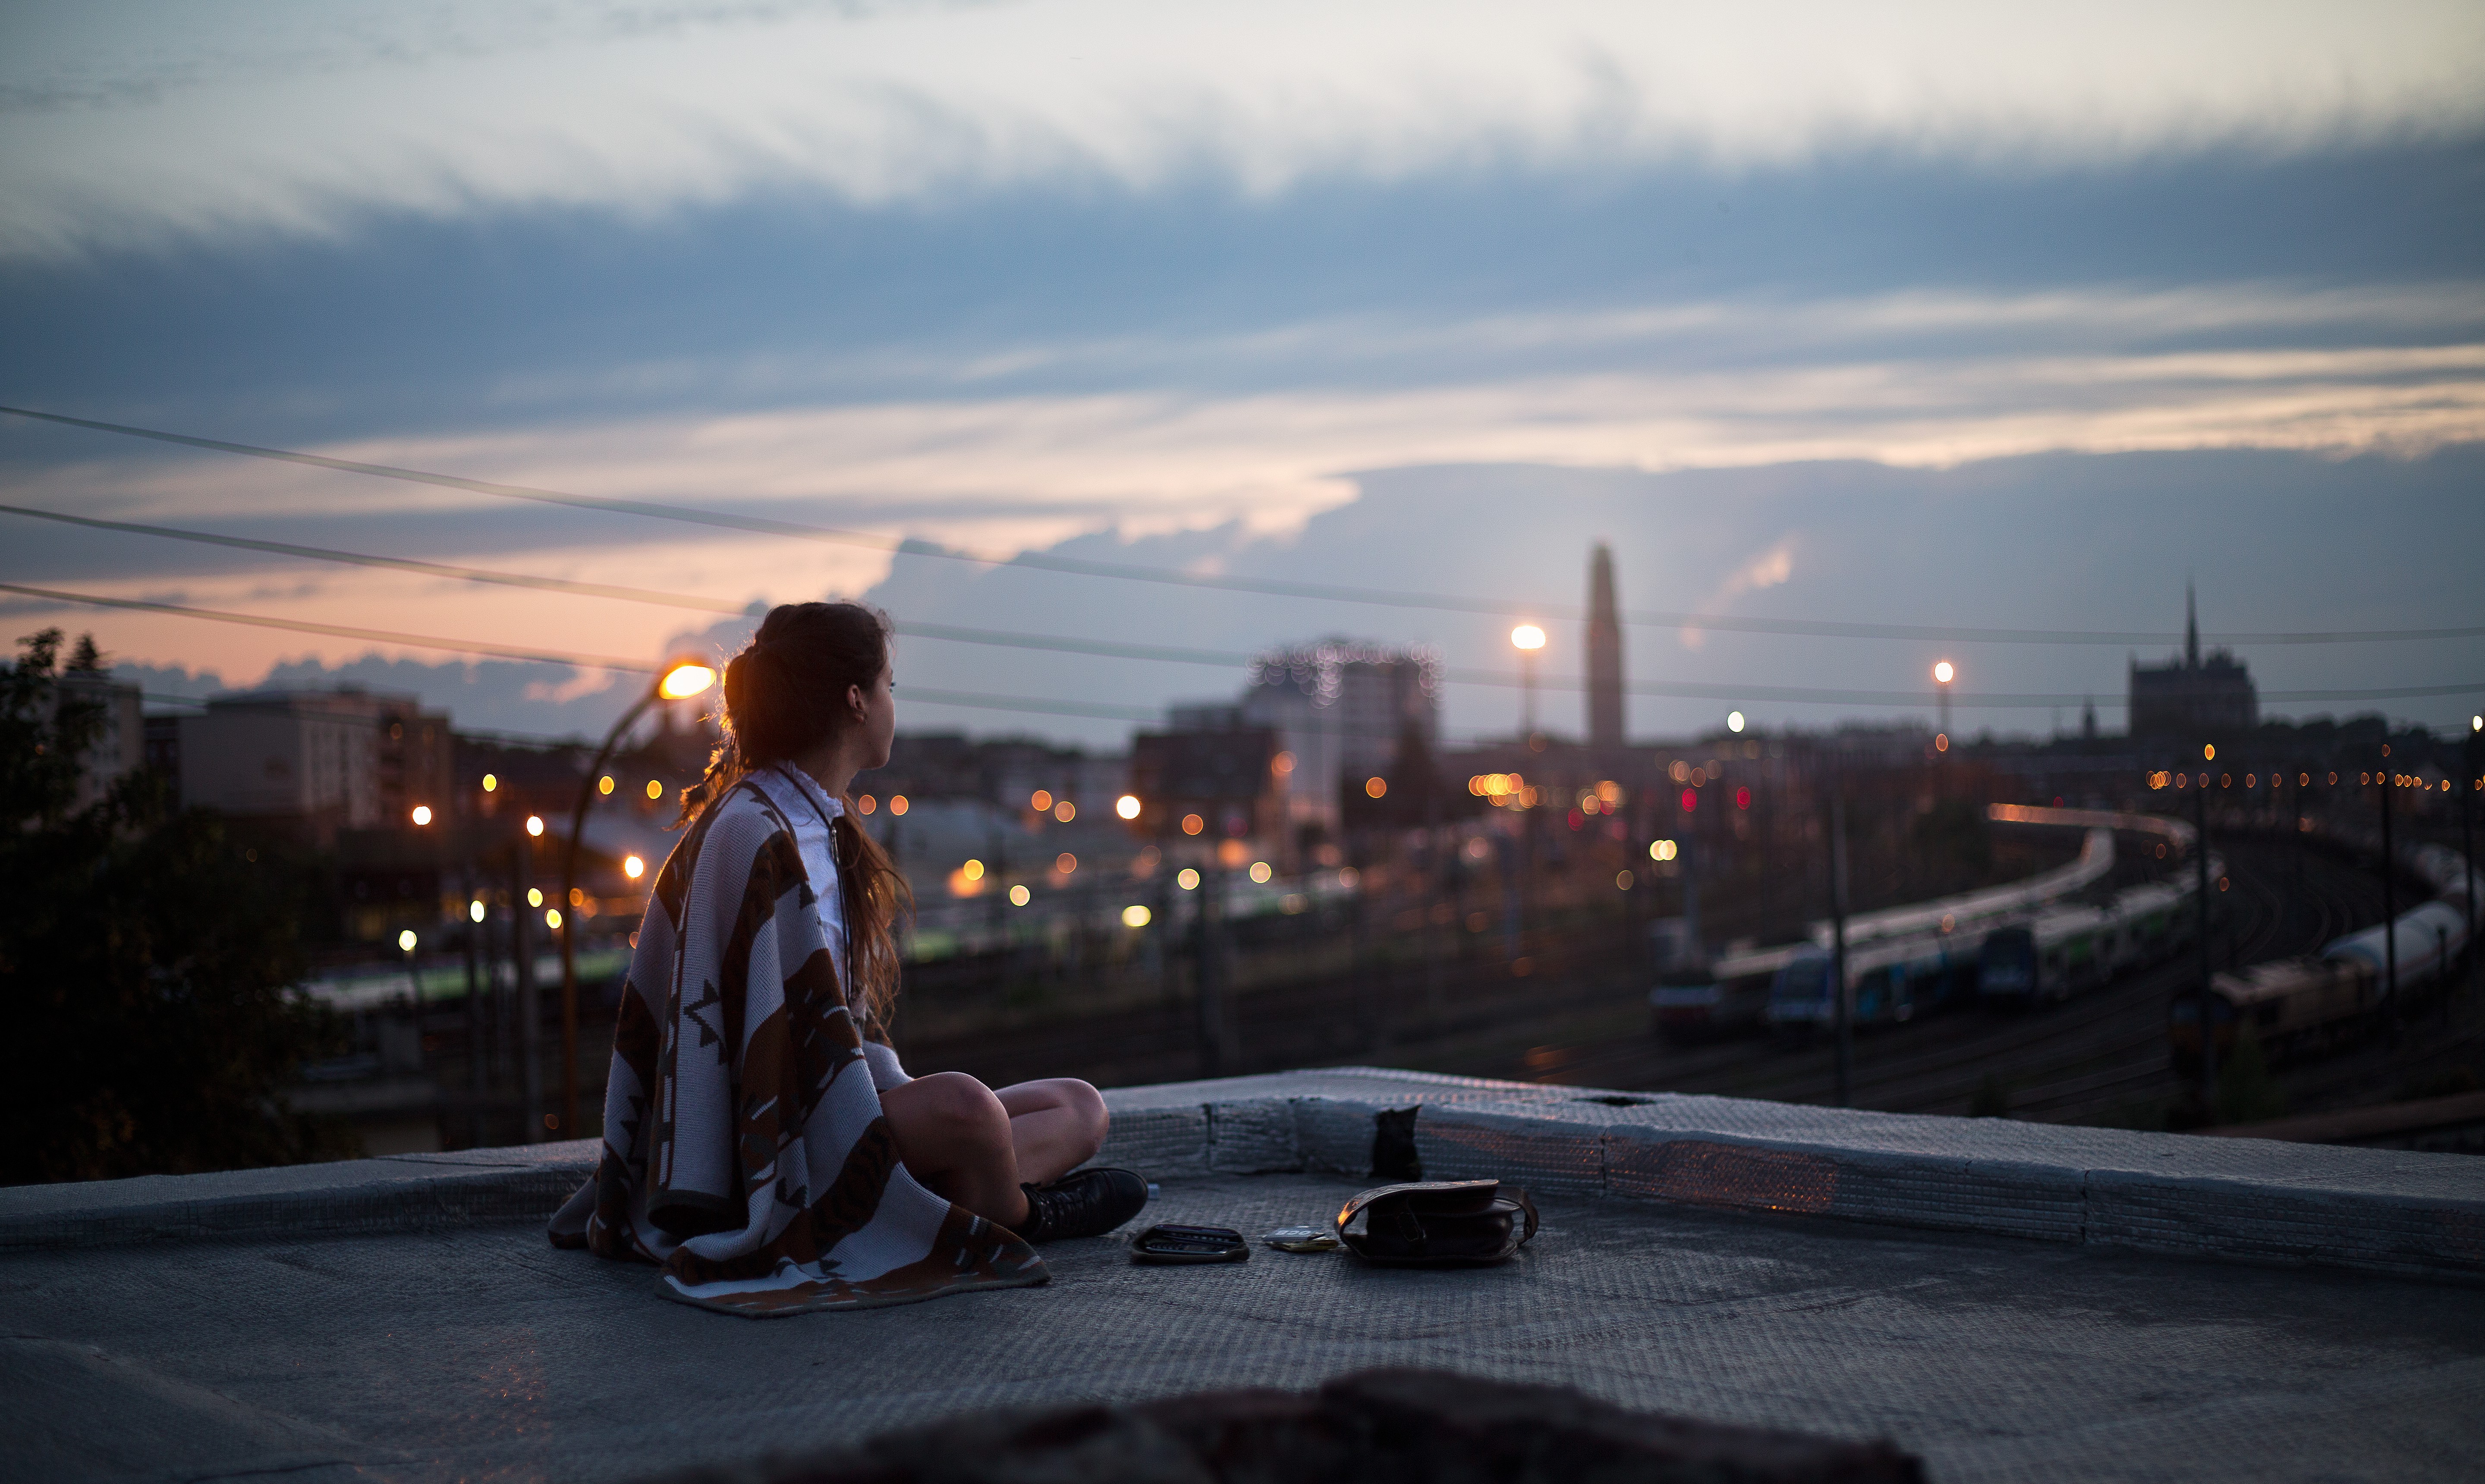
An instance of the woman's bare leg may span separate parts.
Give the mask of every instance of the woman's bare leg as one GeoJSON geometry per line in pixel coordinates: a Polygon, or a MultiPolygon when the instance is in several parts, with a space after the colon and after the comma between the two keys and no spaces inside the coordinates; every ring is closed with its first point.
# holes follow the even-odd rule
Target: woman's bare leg
{"type": "Polygon", "coordinates": [[[969,1075],[948,1071],[919,1078],[879,1094],[904,1167],[917,1181],[943,1197],[1000,1225],[1016,1229],[1028,1215],[1017,1137],[1017,1121],[1000,1097],[969,1075]]]}
{"type": "Polygon", "coordinates": [[[1100,1093],[1090,1084],[1075,1079],[1054,1079],[1018,1084],[998,1090],[996,1096],[1009,1116],[1009,1129],[1019,1179],[1041,1185],[1055,1179],[1093,1159],[1103,1144],[1110,1118],[1100,1093]]]}

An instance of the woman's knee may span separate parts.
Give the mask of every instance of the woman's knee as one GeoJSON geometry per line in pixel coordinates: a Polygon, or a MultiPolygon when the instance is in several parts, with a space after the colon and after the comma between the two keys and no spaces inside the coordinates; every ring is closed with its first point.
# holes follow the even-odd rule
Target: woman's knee
{"type": "Polygon", "coordinates": [[[1109,1128],[1109,1112],[1099,1090],[1085,1081],[1062,1078],[1058,1083],[1065,1108],[1071,1111],[1087,1136],[1088,1147],[1080,1162],[1093,1158],[1103,1145],[1109,1128]]]}
{"type": "Polygon", "coordinates": [[[965,1073],[943,1072],[914,1080],[883,1096],[885,1105],[921,1140],[946,1148],[1009,1147],[1009,1115],[994,1093],[979,1081],[965,1073]]]}

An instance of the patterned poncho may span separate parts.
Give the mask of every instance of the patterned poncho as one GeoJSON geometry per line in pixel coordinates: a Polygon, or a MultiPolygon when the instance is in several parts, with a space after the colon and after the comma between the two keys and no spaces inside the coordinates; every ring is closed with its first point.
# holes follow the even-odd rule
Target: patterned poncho
{"type": "Polygon", "coordinates": [[[788,819],[747,780],[710,807],[677,845],[655,879],[624,986],[605,1104],[601,1168],[551,1221],[554,1245],[659,1264],[667,1297],[752,1317],[908,1303],[973,1289],[1044,1283],[1049,1275],[1032,1249],[1013,1234],[925,1190],[901,1166],[788,819]]]}

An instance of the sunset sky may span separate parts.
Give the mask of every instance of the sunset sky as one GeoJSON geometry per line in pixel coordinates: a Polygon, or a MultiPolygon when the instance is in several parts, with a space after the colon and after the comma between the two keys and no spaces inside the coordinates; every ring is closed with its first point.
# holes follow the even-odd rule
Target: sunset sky
{"type": "MultiPolygon", "coordinates": [[[[1589,544],[1612,542],[1625,609],[1633,735],[1703,730],[1735,705],[1767,726],[1909,715],[1934,658],[1957,661],[1965,727],[2044,733],[2091,697],[2117,729],[2125,664],[2171,649],[2190,578],[2212,636],[2485,625],[2485,7],[2447,5],[1779,6],[995,4],[178,4],[0,8],[0,404],[486,481],[862,534],[863,541],[800,539],[299,467],[0,416],[0,503],[36,510],[646,590],[669,604],[473,584],[0,514],[0,583],[557,652],[640,658],[739,642],[748,604],[861,594],[908,624],[1210,651],[1191,663],[908,638],[898,659],[903,724],[1113,744],[1167,701],[1231,695],[1242,671],[1220,657],[1328,635],[1436,646],[1452,668],[1506,675],[1513,614],[1547,619],[1546,676],[1575,678],[1589,544]],[[1008,563],[1022,552],[1158,571],[1444,596],[1438,605],[1291,597],[1008,563]],[[1957,637],[1842,637],[1683,626],[1679,615],[1926,627],[1957,637]]],[[[642,678],[0,594],[14,627],[88,630],[154,694],[346,677],[421,692],[468,726],[550,733],[600,730],[642,678]]],[[[2485,639],[2236,645],[2281,716],[2370,711],[2449,727],[2485,702],[2485,639]]],[[[1478,679],[1444,692],[1454,736],[1510,728],[1517,693],[1478,679]]],[[[1578,729],[1576,696],[1554,689],[1543,714],[1578,729]]]]}

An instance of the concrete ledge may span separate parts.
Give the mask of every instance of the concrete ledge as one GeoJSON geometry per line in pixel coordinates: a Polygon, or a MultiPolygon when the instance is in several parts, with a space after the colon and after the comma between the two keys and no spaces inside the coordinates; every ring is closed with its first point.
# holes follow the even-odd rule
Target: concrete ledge
{"type": "Polygon", "coordinates": [[[2468,1157],[1833,1110],[1726,1098],[1625,1093],[1351,1068],[1114,1090],[1115,1129],[1101,1158],[1168,1180],[1206,1170],[1292,1169],[1367,1176],[1377,1113],[1420,1107],[1414,1140],[1427,1178],[1499,1176],[1538,1190],[1711,1208],[2009,1236],[2158,1254],[2242,1262],[2332,1265],[2451,1281],[2485,1281],[2485,1161],[2468,1157]],[[1292,1108],[1292,1164],[1274,1140],[1279,1103],[1292,1108]]]}
{"type": "Polygon", "coordinates": [[[0,1188],[0,1250],[84,1247],[156,1239],[396,1232],[544,1218],[593,1170],[600,1145],[590,1140],[178,1176],[0,1188]]]}
{"type": "MultiPolygon", "coordinates": [[[[2452,1281],[2485,1281],[2485,1162],[2471,1157],[1842,1111],[1714,1097],[1617,1093],[1361,1067],[1113,1089],[1113,1131],[1100,1158],[1164,1181],[1292,1170],[1368,1177],[1378,1113],[1418,1107],[1414,1142],[1428,1178],[1495,1175],[1546,1193],[2017,1237],[2166,1255],[2257,1263],[2323,1264],[2452,1281]]],[[[598,1145],[583,1141],[180,1177],[0,1189],[0,1250],[91,1246],[162,1238],[343,1234],[540,1220],[591,1171],[598,1145]]]]}

